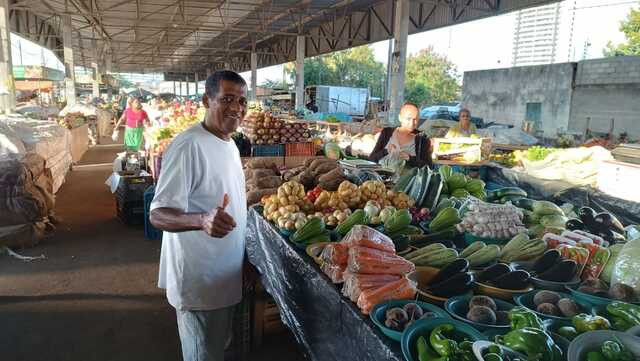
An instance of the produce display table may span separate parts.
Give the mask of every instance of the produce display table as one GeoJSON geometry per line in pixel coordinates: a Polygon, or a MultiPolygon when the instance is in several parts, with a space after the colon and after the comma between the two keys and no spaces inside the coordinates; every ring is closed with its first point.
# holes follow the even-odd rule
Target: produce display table
{"type": "Polygon", "coordinates": [[[88,133],[88,124],[83,124],[83,125],[70,129],[71,135],[71,153],[73,164],[79,161],[88,149],[89,138],[88,133]]]}
{"type": "Polygon", "coordinates": [[[340,288],[333,284],[321,271],[312,259],[303,251],[296,249],[281,236],[274,226],[264,219],[255,209],[251,208],[248,215],[246,247],[249,260],[258,270],[265,288],[273,297],[280,310],[281,317],[284,323],[294,334],[299,344],[303,346],[312,360],[404,360],[399,343],[385,337],[367,317],[349,300],[342,296],[340,288]]]}

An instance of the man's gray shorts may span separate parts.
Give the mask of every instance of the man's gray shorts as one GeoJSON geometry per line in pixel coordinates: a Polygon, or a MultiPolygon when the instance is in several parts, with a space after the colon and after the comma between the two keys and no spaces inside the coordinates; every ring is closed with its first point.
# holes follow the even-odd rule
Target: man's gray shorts
{"type": "Polygon", "coordinates": [[[186,311],[176,310],[178,329],[180,337],[183,356],[184,361],[224,361],[224,350],[231,333],[231,324],[234,306],[230,307],[208,311],[186,311]]]}

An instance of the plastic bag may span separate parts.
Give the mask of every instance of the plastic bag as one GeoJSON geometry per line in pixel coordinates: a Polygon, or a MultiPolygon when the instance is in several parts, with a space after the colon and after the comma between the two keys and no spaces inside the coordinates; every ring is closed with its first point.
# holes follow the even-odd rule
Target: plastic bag
{"type": "Polygon", "coordinates": [[[351,273],[347,271],[344,275],[344,285],[342,291],[343,295],[349,298],[353,302],[357,302],[360,294],[364,291],[369,289],[381,287],[389,283],[397,281],[403,277],[399,275],[359,274],[355,273],[351,273]]]}
{"type": "Polygon", "coordinates": [[[393,242],[389,237],[378,231],[370,227],[362,225],[355,225],[347,235],[346,235],[341,242],[350,246],[360,246],[378,249],[386,252],[395,253],[395,246],[393,242]]]}
{"type": "Polygon", "coordinates": [[[118,129],[116,127],[113,132],[111,138],[113,142],[117,142],[118,141],[119,133],[118,129]]]}
{"type": "Polygon", "coordinates": [[[392,300],[413,299],[416,292],[416,284],[404,277],[399,280],[385,285],[381,287],[369,289],[364,291],[359,295],[357,303],[358,306],[364,314],[368,314],[374,306],[382,302],[392,300]]]}
{"type": "Polygon", "coordinates": [[[344,274],[346,266],[328,263],[323,263],[320,268],[331,280],[334,284],[338,284],[344,282],[344,274]]]}
{"type": "Polygon", "coordinates": [[[415,270],[414,264],[395,254],[383,251],[378,249],[358,246],[354,246],[350,248],[347,268],[348,272],[364,274],[392,274],[403,275],[415,270]]]}
{"type": "Polygon", "coordinates": [[[640,296],[640,239],[635,239],[635,240],[628,242],[621,250],[616,262],[611,279],[611,284],[622,283],[631,287],[634,289],[636,296],[640,296]]]}
{"type": "Polygon", "coordinates": [[[349,250],[348,244],[340,243],[331,243],[324,247],[320,255],[320,259],[324,262],[333,264],[346,265],[348,260],[349,250]]]}
{"type": "Polygon", "coordinates": [[[392,169],[395,172],[399,172],[405,167],[406,161],[400,158],[400,152],[391,152],[377,162],[384,168],[392,169]]]}

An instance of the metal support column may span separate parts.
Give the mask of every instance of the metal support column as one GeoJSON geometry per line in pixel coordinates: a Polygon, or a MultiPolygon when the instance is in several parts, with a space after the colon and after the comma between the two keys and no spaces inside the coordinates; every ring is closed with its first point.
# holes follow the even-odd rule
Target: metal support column
{"type": "Polygon", "coordinates": [[[94,74],[92,85],[92,94],[93,98],[99,98],[100,96],[101,70],[99,65],[100,61],[99,53],[96,41],[94,39],[92,42],[94,60],[91,64],[94,74]]]}
{"type": "Polygon", "coordinates": [[[11,53],[10,25],[9,20],[9,0],[0,0],[0,79],[0,111],[2,112],[9,113],[14,111],[16,102],[11,53]]]}
{"type": "Polygon", "coordinates": [[[71,15],[62,15],[62,22],[64,54],[65,78],[65,93],[67,105],[75,105],[76,101],[75,78],[75,68],[73,50],[73,43],[72,32],[71,15]]]}
{"type": "Polygon", "coordinates": [[[213,74],[213,69],[211,67],[207,67],[206,72],[206,74],[207,80],[209,76],[213,74]]]}
{"type": "Polygon", "coordinates": [[[301,35],[297,35],[296,58],[296,75],[295,92],[296,96],[295,101],[295,110],[304,110],[305,104],[304,93],[304,70],[305,48],[306,42],[305,36],[301,35]]]}
{"type": "Polygon", "coordinates": [[[409,16],[409,0],[397,0],[396,4],[394,24],[394,49],[391,60],[391,79],[390,102],[390,108],[388,112],[388,123],[392,125],[398,123],[398,117],[399,111],[404,99],[405,71],[406,65],[407,47],[409,16]]]}
{"type": "Polygon", "coordinates": [[[391,66],[393,55],[393,39],[388,40],[388,46],[387,69],[387,73],[385,79],[384,98],[384,102],[387,106],[390,98],[391,88],[391,66]]]}
{"type": "Polygon", "coordinates": [[[176,88],[176,83],[174,79],[173,84],[173,94],[176,95],[177,95],[176,88]]]}
{"type": "Polygon", "coordinates": [[[253,52],[252,51],[250,55],[251,77],[251,90],[250,99],[255,101],[257,98],[257,86],[258,88],[257,79],[257,53],[253,52]]]}
{"type": "MultiPolygon", "coordinates": [[[[111,49],[109,49],[106,54],[105,59],[105,74],[110,74],[112,71],[112,53],[111,49]]],[[[111,82],[107,81],[107,90],[108,94],[107,94],[109,102],[112,99],[113,93],[112,89],[111,82]]],[[[110,79],[112,78],[107,78],[110,79]]]]}
{"type": "Polygon", "coordinates": [[[195,87],[195,96],[197,97],[199,94],[198,88],[199,84],[199,81],[198,72],[196,72],[194,73],[195,87]]]}

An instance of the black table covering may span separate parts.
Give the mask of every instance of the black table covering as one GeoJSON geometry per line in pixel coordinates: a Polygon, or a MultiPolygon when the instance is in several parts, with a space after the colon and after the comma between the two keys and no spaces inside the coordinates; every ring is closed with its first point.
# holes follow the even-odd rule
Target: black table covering
{"type": "Polygon", "coordinates": [[[333,284],[322,272],[313,260],[303,251],[297,249],[283,237],[273,225],[264,219],[256,209],[250,208],[248,216],[246,247],[249,260],[258,270],[265,289],[271,294],[279,308],[282,321],[294,334],[298,343],[304,347],[309,358],[313,360],[338,360],[342,361],[355,360],[404,360],[399,343],[388,338],[381,333],[368,317],[363,315],[355,304],[341,294],[341,286],[333,284]]]}

